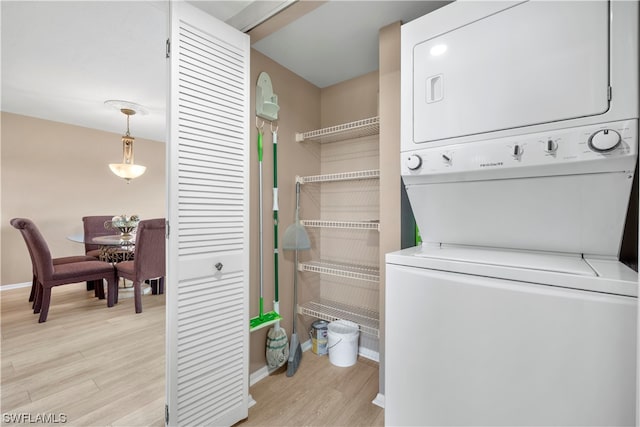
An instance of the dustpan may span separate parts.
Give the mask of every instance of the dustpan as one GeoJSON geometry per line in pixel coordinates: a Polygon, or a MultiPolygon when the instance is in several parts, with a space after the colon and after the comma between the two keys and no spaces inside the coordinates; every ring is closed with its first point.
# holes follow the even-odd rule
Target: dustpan
{"type": "Polygon", "coordinates": [[[300,183],[296,181],[296,201],[295,222],[288,227],[285,232],[283,237],[282,244],[283,249],[288,250],[307,250],[311,248],[309,236],[305,228],[301,223],[299,217],[299,203],[300,183]]]}

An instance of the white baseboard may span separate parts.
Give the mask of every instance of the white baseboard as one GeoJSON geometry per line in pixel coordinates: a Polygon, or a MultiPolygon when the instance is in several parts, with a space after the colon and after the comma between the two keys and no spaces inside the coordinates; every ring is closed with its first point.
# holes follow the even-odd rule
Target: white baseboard
{"type": "Polygon", "coordinates": [[[384,409],[385,407],[385,396],[382,394],[378,393],[374,400],[371,402],[375,405],[380,407],[384,409]]]}
{"type": "MultiPolygon", "coordinates": [[[[249,382],[249,386],[252,386],[268,376],[274,371],[275,371],[281,368],[276,368],[269,370],[268,366],[264,364],[264,366],[255,371],[250,373],[249,382]]],[[[311,339],[301,343],[301,348],[303,352],[307,351],[311,349],[311,339]]]]}
{"type": "MultiPolygon", "coordinates": [[[[360,356],[379,363],[379,352],[360,346],[358,348],[358,355],[360,356]]],[[[310,339],[301,344],[303,352],[306,351],[311,350],[312,344],[310,339]]]]}
{"type": "Polygon", "coordinates": [[[28,287],[31,287],[32,283],[30,282],[23,282],[25,283],[20,283],[4,285],[0,286],[0,291],[2,291],[16,289],[28,287]]]}
{"type": "Polygon", "coordinates": [[[267,365],[264,365],[263,367],[254,372],[250,374],[249,381],[249,386],[253,386],[261,380],[265,378],[269,375],[269,371],[267,365]]]}
{"type": "Polygon", "coordinates": [[[257,402],[253,398],[251,394],[249,394],[248,397],[248,408],[250,408],[254,406],[257,402]]]}
{"type": "Polygon", "coordinates": [[[358,349],[358,352],[359,356],[363,357],[368,359],[379,363],[380,358],[379,356],[379,352],[360,346],[358,349]]]}

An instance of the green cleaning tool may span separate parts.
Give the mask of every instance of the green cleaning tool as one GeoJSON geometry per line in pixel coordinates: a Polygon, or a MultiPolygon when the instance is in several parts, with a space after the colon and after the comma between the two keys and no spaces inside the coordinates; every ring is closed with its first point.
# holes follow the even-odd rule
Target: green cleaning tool
{"type": "Polygon", "coordinates": [[[264,125],[264,120],[261,126],[257,126],[258,130],[258,149],[259,171],[259,207],[260,211],[259,222],[259,243],[260,265],[260,289],[259,312],[258,316],[250,319],[250,332],[257,330],[270,325],[281,319],[280,315],[274,311],[266,313],[264,313],[263,292],[264,276],[263,272],[264,272],[263,264],[264,260],[263,253],[263,176],[262,168],[263,158],[263,134],[262,130],[264,125]]]}
{"type": "MultiPolygon", "coordinates": [[[[280,326],[280,321],[276,321],[274,327],[270,328],[267,335],[266,348],[266,357],[268,368],[278,368],[282,366],[287,362],[289,355],[289,348],[288,338],[285,329],[280,326]]],[[[279,314],[280,312],[279,308],[278,261],[278,194],[277,171],[277,135],[278,125],[274,128],[271,122],[271,126],[273,149],[273,213],[274,235],[274,286],[275,290],[274,301],[274,311],[279,314]]]]}

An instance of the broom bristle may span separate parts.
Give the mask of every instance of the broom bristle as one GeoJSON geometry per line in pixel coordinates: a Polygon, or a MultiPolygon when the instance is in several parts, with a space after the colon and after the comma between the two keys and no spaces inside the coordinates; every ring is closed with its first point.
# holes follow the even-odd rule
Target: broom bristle
{"type": "Polygon", "coordinates": [[[290,377],[294,375],[298,368],[302,357],[302,351],[301,346],[296,334],[294,333],[291,337],[291,348],[289,354],[289,358],[287,366],[287,377],[290,377]]]}

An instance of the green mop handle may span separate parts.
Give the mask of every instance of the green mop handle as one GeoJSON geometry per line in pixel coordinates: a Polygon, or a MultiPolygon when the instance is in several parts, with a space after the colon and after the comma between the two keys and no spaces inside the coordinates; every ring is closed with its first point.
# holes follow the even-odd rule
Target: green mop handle
{"type": "Polygon", "coordinates": [[[260,290],[259,313],[259,317],[262,318],[263,314],[263,234],[262,211],[263,202],[262,191],[262,171],[263,149],[263,136],[262,129],[259,127],[258,134],[258,148],[259,170],[259,187],[260,185],[259,198],[260,216],[259,225],[260,265],[260,290]]]}
{"type": "Polygon", "coordinates": [[[277,171],[277,126],[274,132],[272,128],[273,152],[273,209],[274,231],[274,266],[275,302],[279,302],[278,272],[278,209],[279,211],[278,202],[278,194],[277,171]]]}

